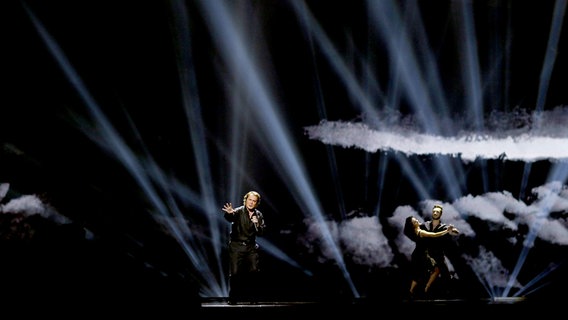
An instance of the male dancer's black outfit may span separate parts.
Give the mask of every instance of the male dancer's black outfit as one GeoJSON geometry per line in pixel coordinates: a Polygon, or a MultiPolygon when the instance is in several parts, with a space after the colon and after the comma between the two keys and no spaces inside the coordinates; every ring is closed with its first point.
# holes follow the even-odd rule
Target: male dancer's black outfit
{"type": "MultiPolygon", "coordinates": [[[[451,277],[449,269],[445,259],[446,255],[446,250],[448,250],[453,243],[452,235],[449,233],[440,237],[430,238],[424,238],[424,243],[428,255],[435,260],[436,265],[440,268],[440,277],[439,282],[443,283],[440,287],[445,290],[436,290],[440,293],[448,289],[449,281],[451,277]]],[[[423,230],[431,232],[438,232],[446,230],[448,226],[440,221],[440,223],[435,227],[433,227],[432,221],[427,221],[419,226],[423,230]]]]}

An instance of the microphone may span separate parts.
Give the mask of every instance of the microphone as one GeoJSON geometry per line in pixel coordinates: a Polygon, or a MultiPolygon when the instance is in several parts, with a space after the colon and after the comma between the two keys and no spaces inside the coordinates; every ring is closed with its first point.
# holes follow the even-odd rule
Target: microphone
{"type": "Polygon", "coordinates": [[[255,229],[258,233],[258,217],[256,213],[256,212],[251,215],[251,220],[253,223],[255,229]],[[256,222],[255,222],[253,218],[256,218],[256,222]]]}

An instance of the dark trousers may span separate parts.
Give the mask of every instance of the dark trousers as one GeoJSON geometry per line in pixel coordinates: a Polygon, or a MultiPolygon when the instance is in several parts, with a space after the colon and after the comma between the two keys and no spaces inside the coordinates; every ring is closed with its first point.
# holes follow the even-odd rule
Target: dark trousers
{"type": "Polygon", "coordinates": [[[230,288],[229,297],[232,299],[253,299],[255,292],[255,286],[258,281],[259,265],[259,256],[257,243],[252,242],[252,243],[232,241],[229,244],[229,259],[230,267],[229,282],[230,288]]]}

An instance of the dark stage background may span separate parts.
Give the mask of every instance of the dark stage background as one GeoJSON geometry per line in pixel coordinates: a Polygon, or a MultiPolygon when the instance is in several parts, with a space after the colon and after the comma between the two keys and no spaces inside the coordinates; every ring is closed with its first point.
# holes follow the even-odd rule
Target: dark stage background
{"type": "MultiPolygon", "coordinates": [[[[34,1],[2,1],[3,36],[2,111],[0,118],[0,183],[5,183],[0,224],[2,283],[33,297],[82,301],[115,301],[127,296],[146,301],[188,302],[197,308],[201,300],[222,299],[227,295],[225,244],[229,230],[220,209],[225,202],[240,204],[244,192],[257,189],[262,195],[261,209],[270,229],[260,240],[263,271],[255,288],[261,301],[402,301],[409,284],[407,273],[409,247],[400,236],[399,216],[409,213],[427,219],[431,203],[442,202],[446,209],[444,218],[462,229],[449,253],[455,278],[436,293],[439,298],[482,301],[519,295],[537,302],[555,302],[568,286],[565,158],[546,154],[538,159],[483,156],[468,162],[436,143],[427,152],[414,154],[395,147],[414,132],[451,137],[463,131],[516,139],[536,128],[535,112],[549,113],[555,128],[565,125],[567,42],[564,1],[34,1]],[[395,134],[393,145],[371,152],[364,148],[311,137],[307,131],[325,120],[359,124],[395,134]],[[549,217],[541,224],[525,217],[542,207],[549,217]],[[557,198],[541,206],[543,190],[550,190],[557,198]],[[65,294],[52,297],[46,288],[61,288],[65,294]],[[548,238],[539,228],[555,232],[548,238]]],[[[558,150],[568,149],[565,132],[556,132],[558,150]]]]}

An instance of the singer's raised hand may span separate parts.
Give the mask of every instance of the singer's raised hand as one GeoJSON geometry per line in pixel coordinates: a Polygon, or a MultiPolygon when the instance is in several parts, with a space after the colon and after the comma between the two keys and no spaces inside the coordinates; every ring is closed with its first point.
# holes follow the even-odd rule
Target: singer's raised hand
{"type": "Polygon", "coordinates": [[[223,206],[222,210],[230,214],[233,214],[234,210],[233,207],[231,203],[227,203],[223,206]]]}

